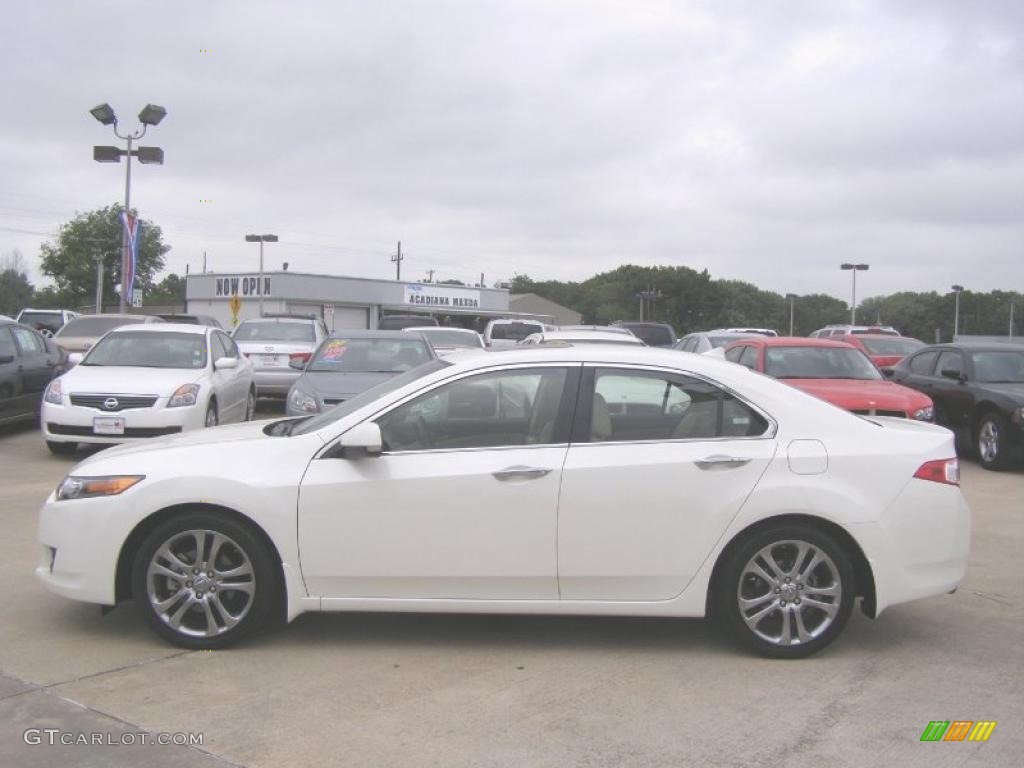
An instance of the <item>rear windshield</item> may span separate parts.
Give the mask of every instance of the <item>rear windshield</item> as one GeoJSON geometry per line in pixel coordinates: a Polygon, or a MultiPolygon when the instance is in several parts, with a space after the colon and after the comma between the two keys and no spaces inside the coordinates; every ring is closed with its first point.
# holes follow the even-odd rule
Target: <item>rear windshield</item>
{"type": "Polygon", "coordinates": [[[911,338],[895,337],[889,338],[863,338],[859,340],[870,353],[876,355],[904,356],[926,345],[922,342],[911,338]]]}
{"type": "Polygon", "coordinates": [[[266,341],[285,342],[315,342],[314,325],[310,322],[297,322],[287,321],[283,322],[269,321],[244,321],[236,330],[233,335],[236,342],[262,342],[266,341]]]}
{"type": "Polygon", "coordinates": [[[436,325],[437,321],[433,318],[420,316],[396,315],[382,317],[378,323],[378,330],[401,330],[407,327],[429,325],[436,325]]]}
{"type": "Polygon", "coordinates": [[[92,316],[72,320],[61,328],[58,335],[71,338],[81,336],[85,337],[100,336],[112,329],[124,325],[144,322],[144,318],[133,318],[92,316]]]}
{"type": "Polygon", "coordinates": [[[665,325],[649,324],[623,324],[623,326],[631,331],[637,337],[650,346],[670,346],[675,343],[674,335],[671,329],[665,325]]]}
{"type": "Polygon", "coordinates": [[[482,346],[479,336],[475,333],[463,332],[445,329],[425,329],[418,332],[423,334],[434,346],[441,346],[467,348],[478,348],[482,346]]]}
{"type": "Polygon", "coordinates": [[[39,323],[55,327],[59,327],[63,322],[61,313],[57,312],[29,311],[23,311],[19,316],[18,321],[24,324],[34,324],[39,323]]]}
{"type": "Polygon", "coordinates": [[[495,324],[491,327],[490,334],[491,339],[519,341],[534,333],[538,333],[543,332],[543,326],[539,324],[520,322],[507,323],[495,324]]]}

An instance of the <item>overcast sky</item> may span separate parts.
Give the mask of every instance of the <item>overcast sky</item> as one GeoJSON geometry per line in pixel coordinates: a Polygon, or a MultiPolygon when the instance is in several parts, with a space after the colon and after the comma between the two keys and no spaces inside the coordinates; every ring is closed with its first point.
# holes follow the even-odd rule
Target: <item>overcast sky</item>
{"type": "Polygon", "coordinates": [[[109,101],[127,129],[147,101],[165,106],[169,115],[142,143],[165,148],[166,165],[133,167],[132,205],[163,228],[169,271],[200,270],[204,249],[214,272],[255,270],[257,246],[242,242],[246,232],[277,233],[282,242],[266,247],[268,270],[286,260],[295,271],[390,278],[396,240],[404,244],[403,277],[476,280],[483,271],[489,284],[522,272],[536,279],[582,279],[625,263],[684,265],[780,292],[850,294],[850,273],[838,270],[843,261],[868,262],[872,269],[858,276],[858,298],[903,290],[1024,289],[1024,3],[947,0],[759,2],[655,0],[333,0],[329,2],[35,0],[5,4],[1,60],[6,96],[0,115],[0,256],[19,248],[38,282],[38,246],[75,214],[123,200],[124,167],[93,162],[91,145],[114,143],[113,133],[87,114],[90,107],[109,101]]]}

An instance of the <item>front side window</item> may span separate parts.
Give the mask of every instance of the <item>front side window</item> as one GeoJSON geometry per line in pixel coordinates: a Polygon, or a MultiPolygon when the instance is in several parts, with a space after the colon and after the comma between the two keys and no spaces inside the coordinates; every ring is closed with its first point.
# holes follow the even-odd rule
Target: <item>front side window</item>
{"type": "Polygon", "coordinates": [[[104,337],[91,349],[82,362],[82,366],[114,366],[189,369],[201,369],[207,367],[206,337],[202,334],[186,333],[163,333],[140,331],[113,332],[104,337]]]}
{"type": "Polygon", "coordinates": [[[214,360],[224,357],[230,357],[234,356],[224,336],[222,334],[214,333],[211,337],[214,355],[214,360]]]}
{"type": "Polygon", "coordinates": [[[981,382],[994,383],[1024,383],[1024,352],[1009,350],[1007,351],[989,351],[973,352],[972,359],[976,380],[981,382]]]}
{"type": "Polygon", "coordinates": [[[958,376],[962,375],[963,371],[963,360],[962,356],[959,352],[951,351],[944,351],[940,353],[937,365],[936,370],[939,375],[946,375],[946,372],[954,373],[958,376]]]}
{"type": "Polygon", "coordinates": [[[648,372],[598,369],[596,373],[589,436],[590,442],[668,440],[758,436],[765,433],[769,426],[767,420],[733,395],[709,383],[688,377],[648,372]]]}
{"type": "Polygon", "coordinates": [[[737,346],[729,349],[724,353],[727,361],[738,363],[746,348],[745,346],[737,346]]]}
{"type": "Polygon", "coordinates": [[[916,355],[909,360],[909,367],[912,373],[928,376],[932,374],[938,354],[934,350],[916,355]]]}
{"type": "Polygon", "coordinates": [[[555,441],[556,424],[567,376],[565,368],[543,368],[539,369],[520,369],[475,375],[442,385],[378,418],[385,452],[540,445],[555,441]]]}
{"type": "Polygon", "coordinates": [[[738,362],[748,368],[756,370],[758,357],[758,349],[753,346],[745,346],[738,362]]]}
{"type": "Polygon", "coordinates": [[[41,353],[45,353],[46,349],[41,337],[38,336],[33,332],[24,328],[13,327],[12,331],[16,339],[18,345],[24,354],[41,353]]]}

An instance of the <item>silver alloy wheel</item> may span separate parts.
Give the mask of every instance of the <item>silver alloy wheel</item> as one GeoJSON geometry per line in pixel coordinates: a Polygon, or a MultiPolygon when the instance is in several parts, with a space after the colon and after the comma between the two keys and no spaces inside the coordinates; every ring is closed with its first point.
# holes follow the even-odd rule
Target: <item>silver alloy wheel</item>
{"type": "Polygon", "coordinates": [[[775,645],[786,646],[802,644],[817,638],[829,628],[837,616],[842,599],[842,584],[836,564],[821,548],[802,540],[780,540],[762,548],[744,566],[738,584],[737,597],[740,614],[749,629],[759,638],[775,645]]]}
{"type": "Polygon", "coordinates": [[[247,614],[252,606],[256,588],[255,571],[248,554],[232,539],[214,530],[188,530],[174,534],[158,547],[149,562],[146,577],[147,595],[150,605],[157,616],[176,632],[193,637],[210,637],[220,635],[236,626],[247,614]]]}
{"type": "Polygon", "coordinates": [[[208,407],[205,418],[205,427],[213,427],[218,425],[218,417],[215,405],[212,402],[208,407]]]}
{"type": "Polygon", "coordinates": [[[978,449],[981,459],[986,463],[994,463],[998,458],[999,454],[1000,442],[999,426],[993,419],[986,419],[982,424],[979,430],[978,437],[978,449]]]}

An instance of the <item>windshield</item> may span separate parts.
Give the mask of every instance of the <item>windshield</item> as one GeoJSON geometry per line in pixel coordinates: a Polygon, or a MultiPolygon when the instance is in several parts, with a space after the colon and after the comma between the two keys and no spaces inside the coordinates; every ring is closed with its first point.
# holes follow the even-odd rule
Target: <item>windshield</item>
{"type": "Polygon", "coordinates": [[[144,322],[144,318],[104,317],[102,315],[75,319],[62,327],[58,334],[63,337],[96,337],[101,336],[110,330],[119,326],[144,322]]]}
{"type": "Polygon", "coordinates": [[[709,342],[714,349],[721,348],[736,340],[741,339],[761,336],[763,334],[749,333],[738,333],[736,334],[708,336],[709,342]]]}
{"type": "Polygon", "coordinates": [[[82,361],[82,366],[115,366],[182,369],[203,369],[207,360],[205,335],[198,334],[137,331],[126,331],[109,334],[99,341],[82,361]]]}
{"type": "Polygon", "coordinates": [[[479,336],[475,333],[444,329],[425,329],[417,331],[426,337],[432,345],[437,346],[468,348],[478,348],[483,346],[479,336]]]}
{"type": "Polygon", "coordinates": [[[1024,383],[1024,351],[1006,350],[1008,351],[979,351],[971,354],[976,380],[981,382],[994,383],[1024,383]]]}
{"type": "Polygon", "coordinates": [[[914,339],[898,337],[890,338],[861,338],[860,341],[871,355],[905,356],[926,345],[922,342],[914,339]]]}
{"type": "Polygon", "coordinates": [[[316,372],[340,372],[353,373],[362,372],[397,373],[407,371],[432,358],[426,342],[411,336],[408,340],[389,338],[330,338],[321,345],[306,370],[316,372]]]}
{"type": "Polygon", "coordinates": [[[765,352],[765,373],[777,378],[879,380],[882,376],[872,362],[859,350],[851,348],[809,347],[766,347],[765,352]]]}
{"type": "Polygon", "coordinates": [[[497,323],[491,326],[490,335],[490,339],[519,341],[534,333],[543,332],[543,328],[540,324],[520,322],[513,322],[511,323],[497,323]]]}
{"type": "Polygon", "coordinates": [[[422,365],[386,380],[344,401],[322,413],[304,420],[296,424],[289,434],[300,435],[318,430],[393,392],[423,376],[433,373],[451,364],[439,358],[435,358],[422,365]]]}
{"type": "Polygon", "coordinates": [[[62,315],[58,312],[22,311],[18,317],[18,321],[24,324],[39,323],[55,326],[60,326],[62,322],[62,315]]]}
{"type": "Polygon", "coordinates": [[[649,346],[671,346],[675,341],[674,332],[668,327],[663,325],[649,324],[626,324],[622,325],[629,330],[637,337],[649,346]]]}
{"type": "Polygon", "coordinates": [[[315,340],[314,329],[312,322],[245,321],[236,330],[233,335],[236,342],[311,342],[315,340]]]}

